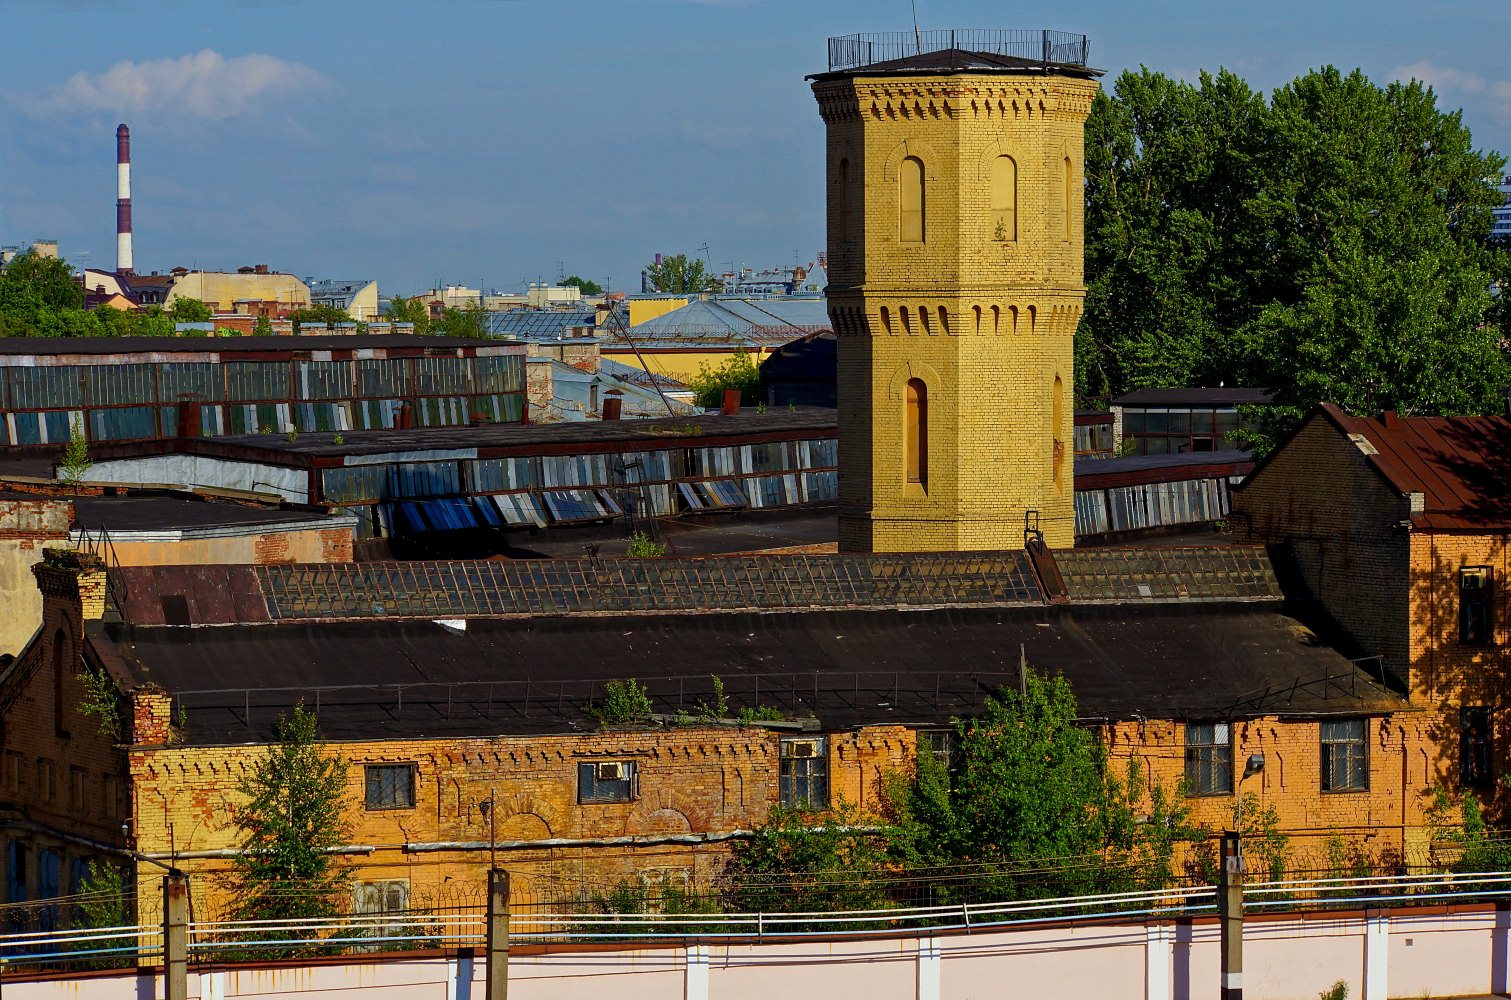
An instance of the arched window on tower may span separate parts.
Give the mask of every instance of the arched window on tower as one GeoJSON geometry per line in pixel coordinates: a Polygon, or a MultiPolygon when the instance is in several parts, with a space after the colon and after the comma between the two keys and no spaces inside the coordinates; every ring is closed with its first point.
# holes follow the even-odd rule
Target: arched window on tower
{"type": "Polygon", "coordinates": [[[906,383],[905,448],[906,482],[926,489],[928,470],[928,406],[926,385],[921,379],[913,378],[906,383]]]}
{"type": "Polygon", "coordinates": [[[1067,242],[1072,241],[1074,196],[1074,167],[1070,157],[1065,157],[1063,161],[1064,181],[1064,201],[1063,208],[1064,226],[1063,239],[1067,242]]]}
{"type": "Polygon", "coordinates": [[[992,238],[997,241],[1017,241],[1017,174],[1016,163],[1010,156],[1000,155],[993,160],[990,177],[990,197],[992,217],[992,238]]]}
{"type": "Polygon", "coordinates": [[[836,207],[835,212],[837,233],[840,239],[849,239],[850,217],[850,206],[849,163],[847,158],[841,158],[838,165],[837,180],[836,207]]]}
{"type": "Polygon", "coordinates": [[[902,162],[899,172],[899,240],[903,242],[924,243],[925,221],[925,187],[924,166],[921,160],[915,157],[907,157],[902,162]]]}
{"type": "Polygon", "coordinates": [[[1063,386],[1061,378],[1056,374],[1053,383],[1052,396],[1053,482],[1057,489],[1063,488],[1063,471],[1066,449],[1062,426],[1064,417],[1063,386]]]}

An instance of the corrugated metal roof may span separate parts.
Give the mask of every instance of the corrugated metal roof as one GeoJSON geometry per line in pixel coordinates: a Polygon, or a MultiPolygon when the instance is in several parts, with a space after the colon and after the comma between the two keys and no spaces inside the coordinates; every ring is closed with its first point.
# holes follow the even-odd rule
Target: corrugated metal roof
{"type": "Polygon", "coordinates": [[[832,329],[824,299],[795,298],[712,298],[692,301],[685,306],[630,328],[629,335],[638,345],[650,347],[682,347],[707,343],[738,344],[745,346],[777,346],[806,335],[832,329]]]}
{"type": "Polygon", "coordinates": [[[1390,412],[1378,418],[1352,416],[1331,403],[1323,403],[1319,411],[1343,433],[1361,435],[1374,450],[1360,449],[1369,463],[1401,494],[1421,493],[1424,499],[1423,510],[1411,518],[1415,526],[1429,530],[1468,531],[1511,528],[1511,417],[1402,417],[1390,412]]]}

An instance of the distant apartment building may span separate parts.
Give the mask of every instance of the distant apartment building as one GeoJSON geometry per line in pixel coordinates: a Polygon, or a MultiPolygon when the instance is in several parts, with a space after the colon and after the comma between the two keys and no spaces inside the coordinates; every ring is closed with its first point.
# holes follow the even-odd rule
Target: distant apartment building
{"type": "Polygon", "coordinates": [[[377,282],[365,279],[336,279],[318,280],[311,277],[306,279],[312,305],[329,307],[342,310],[355,321],[366,322],[376,318],[379,312],[379,294],[377,282]]]}
{"type": "Polygon", "coordinates": [[[168,309],[181,297],[203,301],[214,310],[232,311],[236,303],[250,301],[275,303],[291,310],[309,306],[311,302],[310,288],[294,275],[271,271],[267,265],[244,266],[235,272],[209,272],[177,268],[172,272],[174,279],[162,303],[168,309]]]}
{"type": "Polygon", "coordinates": [[[1496,186],[1502,198],[1502,204],[1492,210],[1493,219],[1491,233],[1492,237],[1503,239],[1511,239],[1511,176],[1503,176],[1496,186]]]}

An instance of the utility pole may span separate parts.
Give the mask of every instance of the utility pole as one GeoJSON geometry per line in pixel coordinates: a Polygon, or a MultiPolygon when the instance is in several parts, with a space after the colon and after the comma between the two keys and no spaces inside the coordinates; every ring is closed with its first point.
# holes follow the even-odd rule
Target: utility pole
{"type": "Polygon", "coordinates": [[[163,922],[164,986],[164,1000],[188,1000],[187,966],[188,924],[188,878],[181,872],[174,870],[163,878],[163,922]]]}
{"type": "Polygon", "coordinates": [[[510,909],[510,880],[507,870],[495,868],[489,871],[489,884],[486,935],[486,981],[485,1000],[507,1000],[508,988],[509,929],[510,909]]]}
{"type": "Polygon", "coordinates": [[[1222,977],[1220,995],[1223,1000],[1243,1000],[1243,894],[1244,872],[1240,836],[1237,831],[1227,831],[1222,835],[1220,864],[1217,889],[1220,926],[1221,973],[1222,977]]]}

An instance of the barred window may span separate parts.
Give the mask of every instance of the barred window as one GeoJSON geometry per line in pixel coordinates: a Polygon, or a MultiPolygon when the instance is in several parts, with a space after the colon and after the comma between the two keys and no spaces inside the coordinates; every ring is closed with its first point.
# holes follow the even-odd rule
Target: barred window
{"type": "Polygon", "coordinates": [[[829,780],[827,756],[827,738],[781,739],[779,782],[780,804],[786,808],[806,808],[823,809],[829,806],[829,780]]]}
{"type": "Polygon", "coordinates": [[[1233,753],[1230,724],[1226,723],[1209,723],[1205,724],[1187,724],[1186,729],[1185,773],[1190,795],[1212,795],[1231,794],[1233,790],[1233,753]]]}
{"type": "Polygon", "coordinates": [[[1368,789],[1366,726],[1363,718],[1321,722],[1322,775],[1322,787],[1324,791],[1361,791],[1368,789]]]}
{"type": "Polygon", "coordinates": [[[395,765],[370,765],[365,768],[366,808],[371,810],[413,808],[415,804],[415,770],[412,764],[395,765]]]}
{"type": "Polygon", "coordinates": [[[623,803],[632,801],[636,797],[638,773],[635,761],[601,761],[578,764],[578,803],[623,803]]]}

